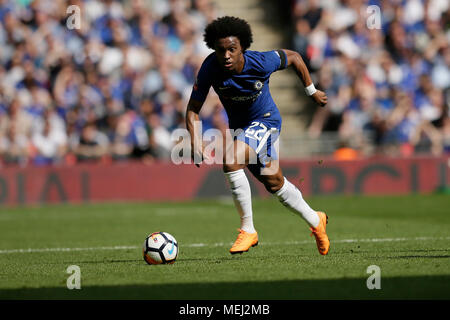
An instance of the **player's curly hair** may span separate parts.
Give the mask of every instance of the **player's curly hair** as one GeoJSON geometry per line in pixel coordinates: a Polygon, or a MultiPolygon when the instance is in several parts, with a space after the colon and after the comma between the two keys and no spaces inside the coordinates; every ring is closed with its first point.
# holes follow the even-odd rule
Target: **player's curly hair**
{"type": "Polygon", "coordinates": [[[235,17],[229,16],[225,16],[216,19],[207,25],[203,36],[205,42],[208,47],[214,50],[214,46],[216,41],[223,38],[234,36],[238,38],[240,42],[241,46],[244,51],[249,48],[251,43],[253,42],[253,38],[250,25],[245,20],[235,17]]]}

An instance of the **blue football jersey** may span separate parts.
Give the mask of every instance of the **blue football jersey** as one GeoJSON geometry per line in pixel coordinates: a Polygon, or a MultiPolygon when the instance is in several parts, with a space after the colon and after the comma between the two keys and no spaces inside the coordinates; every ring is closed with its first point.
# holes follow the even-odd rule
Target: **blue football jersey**
{"type": "Polygon", "coordinates": [[[235,129],[247,127],[254,121],[260,119],[264,119],[277,124],[276,127],[281,127],[281,117],[278,109],[272,98],[269,89],[269,79],[271,74],[276,71],[286,68],[287,64],[287,58],[285,53],[281,50],[262,52],[248,50],[244,52],[244,66],[242,72],[238,74],[231,74],[224,71],[221,67],[216,57],[215,53],[210,54],[204,61],[199,71],[191,94],[191,98],[200,102],[204,102],[211,86],[212,86],[219,97],[227,113],[230,128],[235,129]]]}

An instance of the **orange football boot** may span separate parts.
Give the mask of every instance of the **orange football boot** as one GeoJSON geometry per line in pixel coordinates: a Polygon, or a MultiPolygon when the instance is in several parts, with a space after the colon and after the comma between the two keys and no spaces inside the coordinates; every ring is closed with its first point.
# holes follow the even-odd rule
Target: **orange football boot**
{"type": "Polygon", "coordinates": [[[314,228],[315,227],[309,227],[312,232],[311,236],[312,235],[314,235],[316,240],[317,246],[320,254],[323,255],[327,255],[330,247],[330,242],[328,237],[326,233],[326,225],[328,222],[328,217],[325,213],[321,212],[317,212],[318,216],[319,214],[320,221],[318,226],[314,228]]]}
{"type": "Polygon", "coordinates": [[[248,251],[250,247],[253,247],[258,245],[258,236],[257,232],[253,233],[248,233],[241,229],[238,229],[239,233],[237,239],[231,248],[230,251],[231,255],[232,254],[247,252],[248,251]]]}

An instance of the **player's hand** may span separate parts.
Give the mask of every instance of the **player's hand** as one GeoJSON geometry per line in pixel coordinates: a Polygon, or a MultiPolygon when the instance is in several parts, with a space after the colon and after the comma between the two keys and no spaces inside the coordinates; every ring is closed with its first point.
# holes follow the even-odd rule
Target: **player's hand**
{"type": "Polygon", "coordinates": [[[327,103],[327,97],[325,93],[325,92],[318,90],[310,97],[314,100],[315,104],[316,103],[320,106],[322,107],[326,105],[327,103]]]}
{"type": "Polygon", "coordinates": [[[195,151],[194,148],[192,148],[193,152],[191,154],[191,158],[196,166],[199,167],[200,167],[200,165],[205,159],[208,160],[210,159],[208,155],[204,152],[204,147],[202,147],[202,149],[197,148],[195,151]],[[197,161],[200,159],[200,162],[197,161]]]}

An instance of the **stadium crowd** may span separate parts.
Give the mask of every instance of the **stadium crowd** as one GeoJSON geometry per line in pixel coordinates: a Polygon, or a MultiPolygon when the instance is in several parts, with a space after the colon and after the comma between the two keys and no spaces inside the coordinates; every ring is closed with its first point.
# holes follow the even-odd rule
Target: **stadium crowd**
{"type": "MultiPolygon", "coordinates": [[[[7,164],[34,165],[64,163],[71,164],[82,161],[106,161],[137,158],[147,161],[168,157],[173,143],[170,138],[170,131],[184,124],[184,114],[187,100],[199,66],[210,51],[203,42],[203,31],[206,25],[217,16],[217,10],[210,0],[133,0],[127,1],[105,0],[20,0],[0,0],[0,163],[7,164]]],[[[204,118],[214,118],[214,103],[204,118]]]]}
{"type": "MultiPolygon", "coordinates": [[[[0,0],[0,164],[39,165],[64,163],[69,164],[85,161],[113,161],[139,158],[146,162],[168,158],[173,144],[169,136],[173,130],[184,126],[184,113],[197,70],[210,51],[203,42],[203,29],[220,14],[211,0],[0,0]],[[79,7],[80,26],[76,28],[68,28],[76,11],[66,11],[72,5],[79,7]]],[[[319,137],[323,131],[337,131],[343,142],[363,153],[386,152],[393,154],[409,155],[422,151],[440,154],[450,151],[450,120],[449,115],[450,93],[449,5],[447,0],[372,1],[358,0],[291,0],[295,33],[292,48],[302,54],[315,79],[328,94],[328,108],[318,108],[309,127],[309,135],[319,137]],[[366,26],[368,5],[378,5],[381,10],[381,29],[370,29],[366,26]]],[[[202,110],[203,128],[224,127],[226,120],[217,97],[211,97],[202,110]]]]}
{"type": "Polygon", "coordinates": [[[328,94],[328,107],[317,109],[308,130],[310,137],[318,137],[325,131],[337,131],[342,144],[364,154],[376,153],[407,156],[424,152],[438,155],[450,152],[450,14],[449,0],[388,0],[384,1],[370,0],[309,0],[293,0],[291,6],[294,31],[293,48],[300,52],[314,73],[315,79],[328,94]]]}

